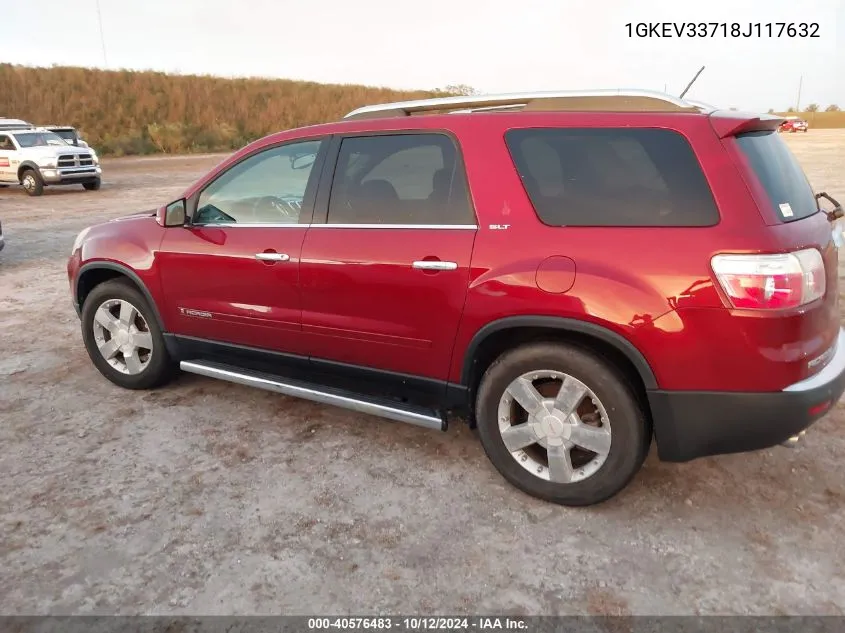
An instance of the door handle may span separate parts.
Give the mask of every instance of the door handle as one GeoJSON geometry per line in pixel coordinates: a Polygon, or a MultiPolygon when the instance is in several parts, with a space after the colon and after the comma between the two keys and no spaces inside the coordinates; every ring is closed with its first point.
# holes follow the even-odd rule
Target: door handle
{"type": "Polygon", "coordinates": [[[434,270],[438,271],[443,270],[453,270],[457,269],[457,263],[449,261],[428,260],[413,261],[412,267],[416,269],[429,270],[434,270]]]}
{"type": "Polygon", "coordinates": [[[271,261],[275,262],[280,261],[287,261],[291,258],[288,254],[271,252],[264,252],[255,254],[255,259],[263,261],[271,261]]]}

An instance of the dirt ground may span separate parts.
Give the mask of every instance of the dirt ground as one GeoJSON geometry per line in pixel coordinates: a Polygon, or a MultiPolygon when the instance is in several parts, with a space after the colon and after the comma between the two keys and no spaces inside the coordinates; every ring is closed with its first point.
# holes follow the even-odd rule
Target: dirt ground
{"type": "MultiPolygon", "coordinates": [[[[844,614],[845,606],[845,548],[841,547],[845,512],[845,413],[841,405],[808,433],[803,447],[705,459],[682,465],[660,464],[654,452],[627,491],[597,508],[566,509],[532,499],[508,485],[490,465],[474,435],[459,424],[442,434],[191,375],[152,393],[123,391],[101,377],[87,358],[71,302],[64,268],[75,234],[87,224],[165,203],[223,157],[106,160],[104,187],[97,193],[78,188],[52,188],[41,198],[28,198],[20,188],[0,189],[0,218],[7,241],[0,265],[0,613],[234,614],[273,613],[752,614],[844,614]]],[[[845,200],[845,130],[817,130],[787,137],[816,188],[845,200]]]]}

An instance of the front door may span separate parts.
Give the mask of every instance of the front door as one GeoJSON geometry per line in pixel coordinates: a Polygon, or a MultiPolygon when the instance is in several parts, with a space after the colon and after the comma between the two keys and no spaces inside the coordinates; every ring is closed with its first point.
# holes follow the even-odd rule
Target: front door
{"type": "Polygon", "coordinates": [[[159,257],[169,328],[174,334],[295,354],[302,353],[299,281],[300,251],[310,221],[319,169],[315,169],[323,141],[318,139],[284,144],[252,154],[225,171],[201,191],[189,226],[166,230],[159,257]]]}
{"type": "Polygon", "coordinates": [[[16,169],[17,171],[17,163],[11,164],[17,152],[15,145],[9,135],[0,133],[0,182],[7,183],[13,183],[17,182],[16,169]]]}
{"type": "Polygon", "coordinates": [[[366,136],[346,136],[340,141],[330,194],[317,205],[314,223],[306,236],[302,253],[303,332],[314,360],[327,360],[445,380],[468,286],[470,261],[477,227],[467,191],[465,175],[456,143],[443,133],[399,133],[366,136]]]}

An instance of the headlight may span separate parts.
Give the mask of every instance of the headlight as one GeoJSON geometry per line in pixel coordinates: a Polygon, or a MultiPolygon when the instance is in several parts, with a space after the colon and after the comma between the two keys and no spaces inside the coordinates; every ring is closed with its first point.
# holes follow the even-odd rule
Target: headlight
{"type": "Polygon", "coordinates": [[[91,148],[89,148],[91,156],[93,160],[93,164],[95,165],[99,165],[99,159],[95,151],[91,148]]]}
{"type": "Polygon", "coordinates": [[[87,227],[80,232],[76,237],[73,244],[71,252],[72,255],[79,248],[80,248],[86,236],[90,229],[90,227],[87,227]]]}
{"type": "Polygon", "coordinates": [[[38,166],[46,168],[57,168],[57,157],[49,157],[47,158],[43,158],[38,161],[38,166]]]}

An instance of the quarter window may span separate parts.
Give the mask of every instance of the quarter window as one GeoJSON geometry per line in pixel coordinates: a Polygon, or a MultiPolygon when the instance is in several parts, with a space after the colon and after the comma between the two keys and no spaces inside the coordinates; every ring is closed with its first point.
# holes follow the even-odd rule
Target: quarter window
{"type": "Polygon", "coordinates": [[[812,188],[798,161],[778,133],[773,131],[760,131],[737,135],[736,142],[741,152],[745,155],[764,188],[779,219],[786,222],[805,218],[817,213],[819,209],[812,188]]]}
{"type": "Polygon", "coordinates": [[[719,215],[714,199],[697,159],[685,138],[677,132],[663,129],[575,129],[567,128],[545,129],[512,129],[505,134],[507,145],[534,209],[543,223],[553,226],[710,226],[718,223],[719,215]]]}
{"type": "Polygon", "coordinates": [[[280,146],[265,150],[246,159],[234,166],[213,182],[200,194],[192,224],[294,224],[298,223],[309,183],[313,181],[312,172],[322,141],[312,140],[280,146]]]}
{"type": "Polygon", "coordinates": [[[455,144],[447,135],[436,133],[396,134],[363,137],[349,137],[342,140],[329,202],[328,223],[334,224],[468,225],[476,223],[469,200],[463,167],[455,144]]]}
{"type": "Polygon", "coordinates": [[[0,150],[16,151],[16,148],[10,137],[4,135],[0,135],[0,150]]]}

